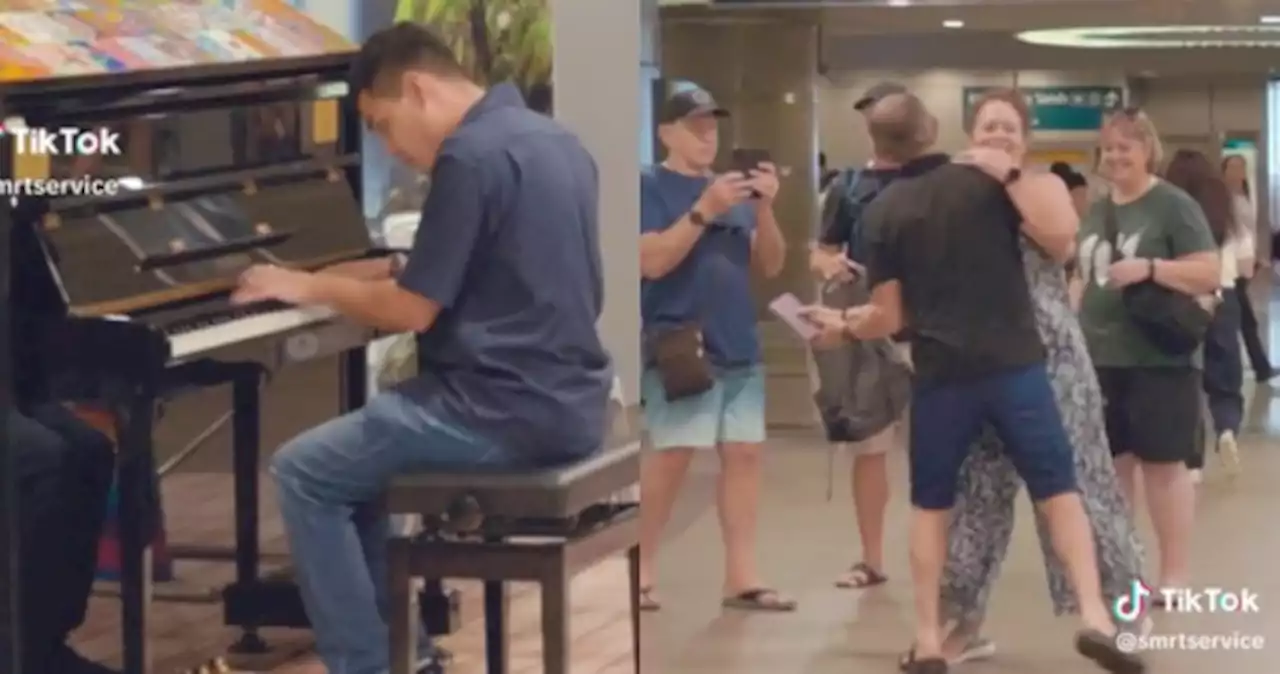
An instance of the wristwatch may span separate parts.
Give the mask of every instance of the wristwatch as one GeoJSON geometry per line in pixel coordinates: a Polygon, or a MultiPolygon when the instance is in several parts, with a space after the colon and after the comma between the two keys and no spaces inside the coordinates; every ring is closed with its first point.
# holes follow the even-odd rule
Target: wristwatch
{"type": "Polygon", "coordinates": [[[688,213],[688,220],[694,225],[700,227],[705,227],[708,223],[707,219],[697,209],[691,209],[688,213]]]}
{"type": "Polygon", "coordinates": [[[1018,167],[1012,167],[1006,175],[1004,181],[1005,186],[1011,185],[1018,181],[1022,176],[1022,170],[1018,167]]]}
{"type": "Polygon", "coordinates": [[[1147,280],[1154,280],[1156,273],[1156,258],[1148,258],[1148,273],[1147,280]]]}

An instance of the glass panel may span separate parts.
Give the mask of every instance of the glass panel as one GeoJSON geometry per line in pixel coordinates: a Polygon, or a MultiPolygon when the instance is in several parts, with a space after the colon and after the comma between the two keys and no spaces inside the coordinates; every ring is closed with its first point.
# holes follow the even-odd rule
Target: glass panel
{"type": "Polygon", "coordinates": [[[331,158],[337,155],[337,143],[315,144],[311,131],[313,103],[309,101],[290,101],[216,110],[207,109],[146,117],[106,124],[100,127],[120,134],[121,155],[59,156],[52,157],[52,174],[59,177],[116,177],[133,176],[147,182],[160,182],[270,165],[295,160],[331,158]]]}

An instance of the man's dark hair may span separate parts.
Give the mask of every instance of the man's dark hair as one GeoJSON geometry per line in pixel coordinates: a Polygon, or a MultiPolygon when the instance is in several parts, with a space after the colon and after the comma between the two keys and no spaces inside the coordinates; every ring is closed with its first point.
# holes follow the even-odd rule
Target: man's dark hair
{"type": "Polygon", "coordinates": [[[929,127],[932,118],[919,98],[909,93],[901,93],[887,96],[876,103],[867,111],[868,128],[875,152],[878,157],[898,162],[905,162],[915,158],[924,152],[929,144],[929,127]]]}
{"type": "Polygon", "coordinates": [[[376,33],[366,40],[352,64],[349,75],[349,82],[353,93],[393,94],[399,90],[401,75],[410,70],[423,70],[442,77],[468,78],[467,74],[449,45],[431,29],[424,25],[411,22],[401,22],[376,33]]]}

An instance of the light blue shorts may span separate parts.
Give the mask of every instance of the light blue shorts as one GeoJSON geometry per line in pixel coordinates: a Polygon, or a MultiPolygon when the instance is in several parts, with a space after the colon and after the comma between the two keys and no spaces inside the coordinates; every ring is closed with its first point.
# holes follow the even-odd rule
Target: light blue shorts
{"type": "Polygon", "coordinates": [[[645,421],[653,449],[713,448],[722,443],[762,443],[765,439],[765,373],[759,365],[722,370],[718,373],[715,385],[705,393],[671,402],[666,399],[660,377],[656,371],[646,369],[641,380],[641,392],[645,421]]]}

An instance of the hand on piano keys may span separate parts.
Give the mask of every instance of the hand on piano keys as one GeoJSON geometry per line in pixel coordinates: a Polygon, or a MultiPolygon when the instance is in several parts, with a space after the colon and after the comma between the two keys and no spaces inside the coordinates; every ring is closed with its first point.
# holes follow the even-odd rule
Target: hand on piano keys
{"type": "Polygon", "coordinates": [[[249,304],[267,301],[277,301],[295,305],[313,304],[315,280],[313,273],[288,269],[272,265],[255,265],[247,270],[240,276],[238,286],[231,297],[234,304],[249,304]]]}

